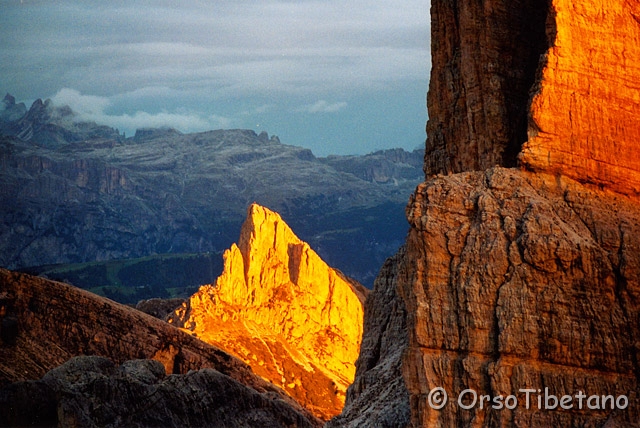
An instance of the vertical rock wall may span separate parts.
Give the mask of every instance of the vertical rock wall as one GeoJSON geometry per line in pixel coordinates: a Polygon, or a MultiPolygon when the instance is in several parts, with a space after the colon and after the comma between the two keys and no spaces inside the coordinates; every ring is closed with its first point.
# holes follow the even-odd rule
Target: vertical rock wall
{"type": "Polygon", "coordinates": [[[360,350],[360,355],[356,363],[356,377],[349,389],[342,414],[330,421],[325,428],[401,428],[407,426],[410,420],[409,395],[401,372],[402,356],[408,345],[408,335],[406,321],[407,316],[404,303],[396,289],[399,281],[404,280],[406,272],[402,263],[406,254],[402,247],[399,252],[385,262],[374,284],[374,288],[368,297],[365,309],[363,339],[360,350]]]}
{"type": "Polygon", "coordinates": [[[528,170],[565,175],[583,183],[590,183],[636,197],[640,192],[640,162],[634,153],[640,133],[640,5],[634,0],[588,1],[551,0],[487,1],[483,2],[433,0],[432,5],[432,67],[428,101],[429,116],[425,158],[425,171],[428,177],[436,174],[481,170],[497,165],[509,167],[519,165],[528,170]]]}
{"type": "Polygon", "coordinates": [[[432,68],[427,102],[429,115],[424,169],[427,175],[485,169],[496,165],[515,166],[517,153],[527,138],[527,122],[529,91],[533,84],[540,57],[549,44],[547,26],[548,0],[533,0],[457,1],[432,0],[431,5],[431,40],[432,68]]]}
{"type": "Polygon", "coordinates": [[[566,175],[582,182],[592,183],[623,193],[636,196],[640,193],[640,161],[637,142],[640,137],[640,3],[634,0],[586,0],[577,2],[566,0],[553,0],[552,12],[556,30],[555,41],[548,52],[530,109],[529,139],[522,149],[521,162],[526,169],[566,175]]]}
{"type": "Polygon", "coordinates": [[[412,427],[515,426],[519,427],[584,426],[634,426],[638,421],[640,314],[640,206],[612,193],[592,191],[573,181],[495,167],[485,172],[466,173],[436,179],[419,186],[408,208],[411,229],[403,262],[408,276],[397,285],[407,305],[409,344],[403,363],[404,378],[411,397],[412,427]],[[466,411],[456,400],[465,388],[490,397],[514,395],[518,401],[515,409],[480,408],[479,403],[466,411]],[[581,391],[587,395],[627,396],[630,406],[623,411],[610,410],[579,408],[575,396],[581,391]],[[572,395],[574,407],[570,410],[537,408],[538,389],[556,396],[572,395]],[[434,410],[427,401],[430,390],[442,386],[449,394],[449,402],[442,410],[434,410]],[[528,410],[523,389],[534,389],[532,404],[528,410]]]}
{"type": "MultiPolygon", "coordinates": [[[[638,1],[626,0],[572,2],[568,0],[512,1],[432,0],[432,69],[428,103],[429,114],[425,160],[426,182],[418,186],[407,209],[410,230],[405,247],[395,258],[395,267],[383,270],[369,301],[383,308],[380,298],[387,293],[399,293],[406,308],[408,340],[400,367],[409,396],[412,427],[640,427],[640,206],[637,201],[640,183],[637,141],[640,131],[640,8],[638,1]],[[436,410],[433,390],[439,387],[448,394],[448,402],[436,410]]],[[[354,387],[363,398],[362,382],[370,368],[358,366],[354,387]]],[[[368,329],[362,343],[385,336],[385,332],[368,329]]],[[[348,405],[342,417],[354,418],[348,405]]],[[[364,409],[382,405],[374,399],[364,409]]]]}

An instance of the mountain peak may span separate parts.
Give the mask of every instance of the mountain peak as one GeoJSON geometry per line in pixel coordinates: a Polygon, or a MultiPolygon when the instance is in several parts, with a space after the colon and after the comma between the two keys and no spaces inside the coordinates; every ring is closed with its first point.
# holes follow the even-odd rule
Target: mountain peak
{"type": "Polygon", "coordinates": [[[363,305],[366,290],[362,286],[326,264],[308,244],[299,239],[278,214],[257,204],[251,204],[247,211],[247,218],[242,227],[238,244],[234,244],[224,253],[224,269],[214,284],[204,286],[180,309],[171,321],[189,329],[201,339],[224,349],[250,364],[257,374],[279,386],[319,417],[326,419],[340,412],[345,398],[346,389],[353,379],[362,335],[363,305]]]}
{"type": "Polygon", "coordinates": [[[7,92],[5,96],[3,99],[3,104],[5,108],[9,108],[15,105],[15,97],[8,93],[7,92]]]}

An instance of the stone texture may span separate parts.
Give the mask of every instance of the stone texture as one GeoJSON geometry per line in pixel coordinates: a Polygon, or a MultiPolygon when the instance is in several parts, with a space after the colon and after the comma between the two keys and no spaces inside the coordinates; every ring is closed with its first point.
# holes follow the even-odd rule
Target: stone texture
{"type": "Polygon", "coordinates": [[[583,183],[591,183],[633,196],[640,192],[640,164],[635,156],[636,142],[640,134],[640,83],[640,8],[634,0],[620,0],[604,3],[597,0],[590,0],[577,4],[568,0],[530,0],[481,2],[436,0],[432,2],[432,66],[428,103],[429,116],[425,157],[426,176],[486,169],[495,165],[511,167],[517,164],[529,170],[565,175],[583,183]]]}
{"type": "MultiPolygon", "coordinates": [[[[406,211],[411,226],[405,247],[396,257],[395,266],[383,269],[376,288],[368,300],[378,307],[367,311],[390,311],[382,302],[386,293],[397,291],[403,297],[409,339],[400,367],[410,399],[411,427],[631,427],[640,425],[640,362],[640,207],[637,203],[640,166],[635,145],[639,135],[640,87],[640,6],[630,0],[571,2],[567,0],[467,1],[432,0],[432,66],[428,104],[429,115],[424,168],[428,181],[418,186],[406,211]],[[626,410],[598,409],[545,410],[537,405],[538,390],[559,396],[574,394],[628,396],[629,406],[626,410]],[[513,394],[519,399],[515,409],[480,408],[464,409],[455,401],[465,388],[491,398],[513,394]],[[430,390],[443,386],[450,402],[438,411],[427,405],[430,390]],[[534,389],[532,407],[527,409],[522,389],[534,389]]],[[[375,382],[365,384],[368,367],[359,365],[353,389],[361,397],[378,390],[375,382]]],[[[376,404],[373,397],[360,413],[348,404],[340,418],[368,421],[365,412],[376,404]]],[[[366,328],[361,361],[368,359],[365,344],[385,336],[379,330],[366,328]]],[[[393,379],[394,367],[382,372],[393,379]]]]}
{"type": "Polygon", "coordinates": [[[640,5],[634,0],[613,0],[609,1],[587,0],[576,3],[568,0],[552,0],[552,13],[554,21],[555,41],[547,52],[539,83],[531,105],[529,139],[522,149],[520,160],[523,166],[531,170],[562,174],[583,182],[593,183],[623,193],[637,196],[640,192],[640,161],[637,155],[637,143],[640,135],[640,5]]]}
{"type": "Polygon", "coordinates": [[[640,207],[624,196],[591,189],[572,180],[496,167],[485,172],[466,173],[435,178],[419,186],[406,211],[411,225],[405,252],[397,269],[406,272],[397,283],[406,305],[409,343],[401,369],[411,398],[411,427],[489,427],[506,426],[527,427],[638,426],[639,411],[640,278],[640,207]],[[543,411],[534,406],[527,411],[520,388],[545,389],[556,396],[577,394],[581,389],[588,395],[628,395],[630,404],[626,411],[597,410],[543,411]],[[490,396],[516,394],[521,404],[513,410],[478,409],[464,410],[454,403],[460,392],[468,388],[490,396]],[[451,400],[439,411],[428,407],[427,394],[434,387],[444,387],[451,400]]]}
{"type": "Polygon", "coordinates": [[[459,0],[432,0],[431,5],[431,43],[432,65],[427,103],[429,115],[424,168],[427,175],[485,169],[495,165],[516,166],[516,157],[527,137],[527,124],[529,92],[534,82],[540,56],[548,46],[545,27],[548,7],[546,0],[496,0],[485,2],[459,0]]]}
{"type": "Polygon", "coordinates": [[[343,406],[346,389],[353,379],[362,334],[363,306],[366,289],[328,266],[320,258],[307,244],[299,240],[278,214],[254,203],[248,210],[247,219],[243,225],[238,243],[224,253],[225,264],[223,272],[214,284],[204,286],[168,321],[191,331],[202,340],[224,349],[250,364],[257,374],[279,386],[316,415],[326,419],[338,413],[343,406]]]}
{"type": "Polygon", "coordinates": [[[48,372],[41,380],[16,383],[0,389],[0,426],[120,427],[182,427],[186,426],[245,427],[314,427],[312,423],[281,400],[273,400],[213,369],[202,369],[182,375],[166,375],[162,364],[153,360],[137,360],[127,361],[118,367],[104,357],[83,356],[72,358],[63,365],[48,372]]]}
{"type": "Polygon", "coordinates": [[[160,362],[168,374],[185,374],[192,370],[210,368],[235,381],[246,386],[247,393],[258,393],[270,400],[284,401],[289,406],[313,424],[317,424],[317,420],[277,387],[255,375],[249,366],[225,352],[201,341],[164,322],[144,313],[65,284],[0,269],[0,384],[39,379],[49,371],[78,355],[91,355],[107,357],[117,365],[133,359],[152,359],[160,362]]]}
{"type": "Polygon", "coordinates": [[[399,279],[406,273],[398,271],[405,266],[399,262],[406,256],[403,248],[395,256],[388,259],[383,266],[376,280],[373,291],[369,294],[365,308],[363,338],[359,357],[356,363],[356,376],[348,391],[343,412],[328,422],[325,428],[352,427],[391,428],[407,426],[410,420],[409,397],[401,372],[402,356],[408,345],[408,338],[406,320],[407,316],[403,301],[396,289],[399,279]]]}

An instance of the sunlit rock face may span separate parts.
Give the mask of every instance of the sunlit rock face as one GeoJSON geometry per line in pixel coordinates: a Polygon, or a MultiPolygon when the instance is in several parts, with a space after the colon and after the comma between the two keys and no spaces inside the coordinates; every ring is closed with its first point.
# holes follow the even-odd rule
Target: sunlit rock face
{"type": "Polygon", "coordinates": [[[531,105],[529,139],[522,149],[521,164],[528,169],[564,174],[580,181],[592,183],[623,193],[637,196],[640,192],[640,159],[638,155],[638,141],[640,132],[640,4],[633,0],[613,0],[605,2],[594,0],[575,2],[567,0],[553,0],[550,15],[553,43],[546,54],[540,79],[531,105]]]}
{"type": "Polygon", "coordinates": [[[248,210],[248,217],[242,227],[239,242],[224,253],[225,264],[223,272],[213,285],[204,285],[169,321],[192,331],[200,339],[225,349],[248,363],[257,374],[279,386],[318,416],[326,419],[340,412],[348,385],[353,381],[361,340],[363,320],[364,287],[328,266],[309,246],[295,235],[278,214],[253,203],[248,210]]]}
{"type": "Polygon", "coordinates": [[[425,157],[425,170],[427,177],[442,173],[453,173],[486,169],[497,165],[511,167],[519,165],[529,170],[560,174],[633,196],[640,194],[640,162],[636,154],[636,143],[640,134],[640,85],[640,7],[635,0],[598,1],[534,0],[475,2],[461,1],[432,1],[432,67],[428,100],[429,116],[425,157]]]}

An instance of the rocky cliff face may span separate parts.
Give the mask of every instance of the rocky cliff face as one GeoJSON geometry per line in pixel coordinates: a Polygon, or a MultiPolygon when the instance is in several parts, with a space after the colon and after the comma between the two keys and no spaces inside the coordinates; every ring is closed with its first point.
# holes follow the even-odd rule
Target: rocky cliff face
{"type": "Polygon", "coordinates": [[[577,4],[567,0],[553,0],[551,6],[551,18],[553,22],[553,42],[546,53],[530,109],[529,139],[522,149],[521,164],[528,169],[562,174],[583,182],[593,183],[626,194],[636,196],[640,195],[640,162],[637,155],[637,142],[640,135],[640,84],[640,4],[631,0],[615,0],[604,3],[596,0],[583,1],[577,4]]]}
{"type": "Polygon", "coordinates": [[[383,269],[369,298],[362,350],[354,383],[343,414],[334,420],[337,426],[486,427],[509,426],[521,427],[580,426],[633,427],[640,419],[640,373],[637,356],[640,339],[640,207],[633,201],[611,192],[594,190],[570,179],[495,167],[484,172],[463,173],[432,179],[419,186],[406,209],[411,226],[406,245],[383,269]],[[410,422],[397,417],[394,424],[382,425],[370,409],[400,409],[404,401],[410,403],[410,422]],[[448,403],[440,410],[430,406],[430,391],[443,387],[448,395],[448,403]],[[546,405],[545,392],[556,397],[571,396],[572,409],[553,409],[553,399],[546,405]],[[405,386],[409,396],[380,394],[382,378],[387,385],[405,386]],[[606,409],[593,398],[587,408],[587,396],[620,398],[621,409],[608,400],[606,409]],[[493,407],[495,398],[512,396],[512,409],[493,407]],[[481,408],[468,391],[458,403],[459,395],[467,389],[488,397],[481,408]],[[385,343],[396,351],[377,354],[372,343],[385,343]],[[404,326],[408,332],[408,345],[402,341],[404,326]],[[400,296],[406,312],[396,303],[400,296]],[[525,388],[529,390],[530,407],[527,403],[525,388]],[[578,393],[586,394],[579,405],[578,393]],[[394,352],[402,353],[402,359],[393,356],[394,352]]]}
{"type": "Polygon", "coordinates": [[[352,397],[336,422],[345,421],[344,426],[377,426],[368,410],[384,408],[395,399],[380,398],[379,385],[367,376],[379,369],[390,379],[403,380],[409,396],[410,421],[396,426],[425,427],[551,427],[634,427],[640,422],[640,367],[638,360],[640,337],[640,206],[637,201],[637,113],[640,107],[638,6],[632,1],[583,2],[578,5],[563,0],[502,2],[432,1],[432,46],[433,64],[428,102],[429,111],[425,163],[427,181],[417,187],[406,212],[411,227],[404,247],[377,280],[367,313],[393,313],[391,303],[400,295],[407,316],[365,320],[363,347],[358,366],[352,397]],[[402,333],[396,333],[396,346],[402,348],[401,375],[382,358],[374,358],[365,343],[374,343],[407,324],[408,345],[401,344],[402,333]],[[371,393],[360,411],[352,404],[371,393]],[[449,396],[441,405],[441,391],[449,396]]]}
{"type": "Polygon", "coordinates": [[[466,173],[429,181],[418,188],[407,210],[411,226],[405,258],[399,263],[408,275],[397,286],[407,305],[409,341],[401,370],[411,396],[412,426],[510,426],[529,427],[574,426],[634,426],[640,420],[638,348],[640,341],[640,207],[626,198],[610,193],[589,189],[569,179],[497,168],[484,172],[466,173]],[[466,388],[491,397],[515,395],[519,405],[512,410],[474,407],[466,411],[455,401],[466,388]],[[581,391],[588,396],[628,396],[628,409],[587,409],[585,400],[580,411],[575,396],[581,391]],[[573,410],[547,410],[538,408],[538,391],[547,388],[552,396],[573,396],[573,410]],[[443,387],[449,395],[449,403],[441,410],[433,410],[428,403],[428,394],[435,387],[443,387]],[[534,389],[529,410],[522,389],[534,389]]]}
{"type": "Polygon", "coordinates": [[[583,183],[592,183],[629,195],[637,195],[640,190],[640,166],[634,153],[640,129],[637,113],[640,108],[640,88],[636,83],[640,77],[640,9],[635,1],[617,0],[605,4],[592,0],[576,5],[566,0],[520,0],[507,2],[432,1],[432,47],[433,63],[428,100],[429,117],[425,158],[425,171],[428,175],[486,169],[495,165],[514,166],[519,162],[525,169],[565,175],[583,183]]]}
{"type": "Polygon", "coordinates": [[[529,92],[534,83],[540,57],[549,45],[546,33],[548,0],[499,0],[488,2],[433,0],[431,4],[431,40],[432,68],[427,102],[429,115],[424,169],[427,175],[485,169],[495,165],[514,166],[521,146],[527,139],[529,92]]]}
{"type": "MultiPolygon", "coordinates": [[[[228,354],[146,314],[65,284],[0,269],[0,384],[40,379],[49,371],[76,355],[92,355],[105,357],[119,365],[133,359],[153,359],[160,363],[167,374],[185,374],[192,370],[213,369],[217,373],[213,375],[205,373],[192,376],[199,378],[198,385],[221,382],[229,385],[249,402],[262,403],[276,413],[283,403],[289,410],[286,419],[295,414],[306,424],[317,425],[317,420],[278,388],[256,376],[246,364],[228,354]]],[[[42,401],[43,411],[47,415],[46,405],[63,405],[65,401],[54,394],[69,389],[69,402],[111,401],[108,391],[131,391],[131,397],[138,396],[128,406],[144,400],[144,390],[152,391],[156,386],[131,385],[126,379],[118,386],[118,380],[105,381],[114,371],[100,372],[101,380],[91,374],[95,368],[88,367],[72,369],[78,374],[70,377],[61,385],[55,386],[44,380],[45,385],[32,383],[9,385],[0,392],[0,407],[24,409],[14,414],[19,426],[39,404],[37,396],[28,391],[42,391],[55,401],[42,401]],[[101,385],[107,389],[92,396],[90,390],[80,391],[88,385],[76,382],[83,377],[92,378],[97,389],[101,385]],[[25,400],[20,408],[13,397],[20,391],[25,400]]],[[[173,383],[190,385],[189,377],[170,377],[163,381],[164,376],[157,375],[150,384],[163,383],[157,387],[166,390],[173,383]]],[[[202,398],[195,392],[184,405],[191,406],[202,398]]],[[[246,402],[240,407],[242,413],[251,411],[246,402]]],[[[117,409],[112,409],[103,415],[117,415],[117,409]]],[[[234,409],[228,408],[228,417],[233,417],[234,409]]],[[[131,426],[121,420],[119,426],[131,426]]],[[[96,426],[82,423],[77,426],[96,426]]],[[[0,412],[4,418],[10,413],[0,412]]],[[[183,398],[189,393],[181,391],[183,398]]]]}
{"type": "Polygon", "coordinates": [[[408,345],[408,337],[406,321],[407,316],[404,303],[396,289],[399,281],[403,280],[406,273],[401,262],[406,255],[403,248],[395,256],[388,259],[383,266],[376,280],[373,291],[369,294],[365,308],[363,336],[360,353],[356,365],[356,376],[348,390],[345,405],[341,414],[330,421],[325,427],[382,428],[405,428],[410,421],[409,395],[402,374],[402,356],[408,345]]]}
{"type": "Polygon", "coordinates": [[[318,416],[326,419],[338,413],[342,407],[347,386],[352,382],[362,334],[363,306],[366,289],[330,267],[304,242],[297,238],[279,215],[254,203],[249,207],[247,218],[242,228],[238,243],[224,253],[225,264],[223,272],[215,284],[203,286],[177,313],[170,321],[191,331],[202,340],[226,350],[250,364],[257,374],[279,386],[318,416]]]}

